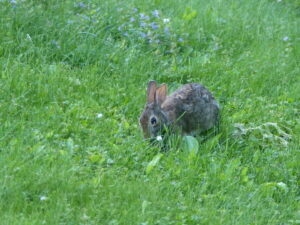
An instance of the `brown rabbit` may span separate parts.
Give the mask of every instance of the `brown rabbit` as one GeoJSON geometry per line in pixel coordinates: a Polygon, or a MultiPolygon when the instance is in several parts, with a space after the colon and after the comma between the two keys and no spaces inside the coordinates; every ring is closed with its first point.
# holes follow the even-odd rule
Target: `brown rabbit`
{"type": "Polygon", "coordinates": [[[148,83],[147,96],[147,102],[140,118],[140,124],[143,130],[144,136],[145,138],[156,137],[162,133],[164,126],[175,128],[181,132],[184,135],[200,133],[209,129],[218,123],[219,115],[219,105],[210,92],[203,86],[197,83],[192,83],[184,85],[169,96],[167,96],[167,88],[166,84],[162,84],[158,89],[155,81],[151,81],[148,83]]]}

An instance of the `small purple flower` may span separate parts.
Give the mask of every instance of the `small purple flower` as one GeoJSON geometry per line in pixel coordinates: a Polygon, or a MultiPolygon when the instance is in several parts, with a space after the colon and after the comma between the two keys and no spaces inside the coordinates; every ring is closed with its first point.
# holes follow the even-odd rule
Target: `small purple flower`
{"type": "Polygon", "coordinates": [[[124,35],[123,36],[129,37],[127,36],[129,36],[127,32],[126,32],[122,34],[124,35]]]}
{"type": "Polygon", "coordinates": [[[135,8],[133,9],[134,13],[137,13],[139,11],[137,10],[139,9],[135,8]]]}
{"type": "Polygon", "coordinates": [[[213,49],[215,51],[219,50],[219,46],[216,44],[213,49]]]}
{"type": "Polygon", "coordinates": [[[90,21],[90,18],[88,16],[84,15],[81,16],[81,17],[86,20],[90,21]]]}
{"type": "Polygon", "coordinates": [[[85,6],[86,5],[82,2],[78,3],[78,5],[80,8],[84,8],[85,6]]]}
{"type": "Polygon", "coordinates": [[[142,21],[141,23],[140,21],[140,27],[146,27],[148,25],[146,23],[142,21]]]}
{"type": "Polygon", "coordinates": [[[281,40],[286,41],[290,40],[289,39],[289,38],[290,37],[286,36],[281,40]]]}
{"type": "Polygon", "coordinates": [[[164,31],[166,35],[170,35],[170,32],[168,27],[166,27],[165,26],[164,31]]]}
{"type": "Polygon", "coordinates": [[[141,36],[142,38],[146,38],[147,36],[145,33],[141,32],[141,36]]]}
{"type": "Polygon", "coordinates": [[[154,10],[152,13],[153,16],[157,18],[161,17],[159,15],[159,11],[158,10],[154,10]]]}
{"type": "Polygon", "coordinates": [[[149,16],[145,16],[145,20],[150,20],[150,17],[149,16]]]}
{"type": "Polygon", "coordinates": [[[60,49],[62,47],[56,42],[58,41],[52,40],[51,42],[56,48],[60,49]]]}
{"type": "Polygon", "coordinates": [[[183,38],[179,38],[178,41],[179,42],[183,42],[184,41],[183,38]]]}
{"type": "Polygon", "coordinates": [[[131,17],[130,20],[130,22],[134,22],[135,20],[135,18],[131,17]]]}
{"type": "Polygon", "coordinates": [[[118,31],[122,31],[123,27],[126,25],[124,24],[123,24],[118,27],[118,31]]]}
{"type": "Polygon", "coordinates": [[[145,19],[145,15],[142,13],[138,14],[140,15],[140,19],[145,19]]]}
{"type": "Polygon", "coordinates": [[[159,26],[154,22],[153,22],[150,24],[153,30],[155,30],[159,28],[159,26]]]}
{"type": "Polygon", "coordinates": [[[11,0],[10,4],[11,3],[12,4],[12,8],[16,8],[16,6],[17,2],[15,0],[11,0]]]}
{"type": "Polygon", "coordinates": [[[156,42],[155,43],[159,44],[160,42],[160,40],[158,39],[154,41],[156,42]]]}

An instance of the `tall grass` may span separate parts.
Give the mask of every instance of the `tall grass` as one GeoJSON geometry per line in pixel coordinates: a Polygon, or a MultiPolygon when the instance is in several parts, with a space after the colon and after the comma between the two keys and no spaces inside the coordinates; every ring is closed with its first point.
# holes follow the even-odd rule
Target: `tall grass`
{"type": "Polygon", "coordinates": [[[299,148],[300,124],[300,82],[299,1],[252,0],[236,1],[201,1],[143,1],[98,1],[94,0],[78,1],[35,0],[17,1],[2,0],[0,4],[0,111],[0,224],[228,224],[299,224],[300,218],[300,152],[299,148]],[[186,82],[199,82],[209,88],[222,106],[222,121],[219,135],[200,141],[197,155],[193,157],[176,142],[169,152],[161,153],[159,148],[144,141],[137,121],[145,102],[145,89],[147,81],[152,79],[167,83],[172,91],[186,82]],[[150,170],[149,165],[159,155],[150,170]]]}

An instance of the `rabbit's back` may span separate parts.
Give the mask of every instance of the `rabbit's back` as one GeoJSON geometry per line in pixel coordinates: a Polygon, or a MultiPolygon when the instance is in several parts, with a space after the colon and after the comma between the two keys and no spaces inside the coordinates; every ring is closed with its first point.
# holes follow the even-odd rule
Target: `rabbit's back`
{"type": "Polygon", "coordinates": [[[200,84],[196,83],[191,83],[183,86],[170,95],[163,103],[161,107],[168,115],[171,122],[182,128],[182,132],[188,134],[194,131],[203,131],[207,130],[211,128],[217,123],[219,114],[219,106],[217,102],[210,92],[206,88],[200,84]]]}

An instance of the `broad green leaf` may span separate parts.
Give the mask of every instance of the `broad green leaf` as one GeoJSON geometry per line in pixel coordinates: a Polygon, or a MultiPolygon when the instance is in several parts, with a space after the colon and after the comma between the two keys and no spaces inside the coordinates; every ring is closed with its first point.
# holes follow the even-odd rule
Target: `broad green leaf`
{"type": "Polygon", "coordinates": [[[183,148],[184,150],[189,152],[190,154],[195,155],[197,154],[199,148],[199,144],[196,138],[195,138],[191,136],[185,136],[183,139],[183,148]]]}
{"type": "Polygon", "coordinates": [[[149,174],[157,164],[160,160],[163,155],[163,154],[160,153],[156,155],[148,164],[146,170],[146,174],[149,174]]]}
{"type": "Polygon", "coordinates": [[[105,160],[103,156],[104,155],[98,154],[94,154],[89,156],[89,160],[93,163],[100,163],[104,161],[105,160]]]}
{"type": "Polygon", "coordinates": [[[193,10],[190,9],[192,8],[187,8],[185,11],[184,15],[183,13],[183,19],[187,21],[189,21],[193,19],[197,16],[197,11],[193,10]]]}

